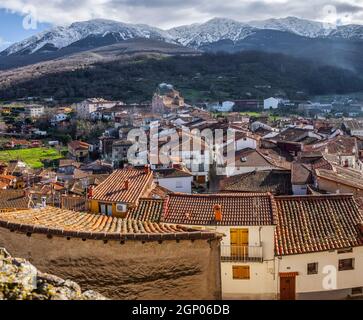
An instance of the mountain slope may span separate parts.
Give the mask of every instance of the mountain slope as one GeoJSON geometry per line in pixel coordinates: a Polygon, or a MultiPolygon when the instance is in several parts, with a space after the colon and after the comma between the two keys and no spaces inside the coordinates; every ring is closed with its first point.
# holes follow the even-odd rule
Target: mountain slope
{"type": "Polygon", "coordinates": [[[241,51],[247,51],[251,50],[258,51],[287,54],[299,58],[303,58],[322,65],[328,65],[335,66],[353,71],[359,73],[363,73],[363,61],[362,57],[363,47],[363,41],[355,41],[337,38],[338,39],[322,38],[324,39],[304,37],[291,33],[283,32],[275,30],[259,30],[239,41],[234,42],[230,40],[224,40],[204,45],[199,48],[207,52],[217,52],[221,51],[233,53],[241,51]]]}
{"type": "Polygon", "coordinates": [[[270,19],[262,21],[255,21],[249,22],[249,25],[253,26],[253,27],[266,30],[267,29],[280,31],[287,32],[306,37],[314,38],[323,37],[329,36],[332,30],[332,25],[327,26],[327,25],[321,22],[307,20],[294,17],[286,17],[288,18],[276,19],[270,19]]]}
{"type": "Polygon", "coordinates": [[[46,31],[23,41],[15,44],[2,52],[3,57],[15,54],[31,54],[39,52],[43,52],[56,51],[78,42],[91,36],[98,38],[104,37],[111,33],[118,38],[119,41],[137,38],[141,38],[158,40],[162,40],[168,42],[174,42],[166,31],[144,25],[133,25],[107,20],[97,19],[83,22],[77,22],[72,24],[68,27],[56,27],[49,31],[46,31]]]}
{"type": "Polygon", "coordinates": [[[298,91],[303,91],[308,95],[338,93],[346,93],[363,90],[363,81],[351,72],[333,67],[326,67],[301,59],[292,58],[284,55],[258,52],[245,52],[236,54],[206,54],[194,56],[177,56],[163,57],[139,55],[130,59],[113,61],[105,63],[96,63],[84,68],[60,73],[39,75],[36,80],[21,81],[10,85],[5,81],[0,84],[0,96],[7,100],[27,96],[53,97],[69,102],[77,101],[89,97],[99,96],[111,99],[118,99],[128,102],[149,101],[157,85],[163,81],[173,83],[186,97],[190,101],[235,99],[271,96],[279,92],[284,92],[292,98],[296,96],[298,91]]]}
{"type": "Polygon", "coordinates": [[[169,34],[173,37],[175,41],[183,45],[195,48],[198,48],[203,45],[208,43],[212,43],[220,40],[227,39],[234,41],[241,40],[255,31],[255,28],[245,24],[229,19],[215,18],[203,24],[199,24],[195,25],[178,27],[168,30],[169,34]]]}
{"type": "Polygon", "coordinates": [[[272,19],[261,21],[252,21],[248,23],[239,22],[231,19],[215,18],[205,23],[178,27],[167,30],[163,30],[146,25],[136,25],[108,20],[99,19],[74,23],[69,26],[56,27],[13,45],[2,52],[1,56],[22,55],[27,55],[42,52],[46,53],[60,50],[69,46],[93,46],[110,44],[137,38],[151,39],[180,44],[188,47],[199,48],[205,45],[223,40],[240,41],[260,30],[275,30],[305,37],[322,39],[327,38],[334,39],[363,40],[363,25],[351,25],[334,27],[325,23],[290,17],[279,19],[272,19]]]}
{"type": "Polygon", "coordinates": [[[145,39],[130,39],[122,42],[107,46],[99,47],[88,50],[77,51],[79,48],[68,47],[45,55],[39,53],[28,56],[10,56],[0,60],[0,87],[9,86],[16,86],[19,82],[32,80],[52,74],[56,74],[90,67],[96,63],[102,63],[120,60],[121,61],[127,61],[138,55],[153,55],[162,57],[172,55],[197,55],[201,53],[195,50],[177,45],[155,40],[145,39]],[[11,66],[22,66],[15,68],[11,68],[11,66]],[[30,58],[32,63],[28,66],[30,58]]]}

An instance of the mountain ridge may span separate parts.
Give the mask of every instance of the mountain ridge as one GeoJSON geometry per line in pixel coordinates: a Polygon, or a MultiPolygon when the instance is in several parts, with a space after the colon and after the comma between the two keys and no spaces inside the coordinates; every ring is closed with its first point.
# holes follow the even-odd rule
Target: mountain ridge
{"type": "Polygon", "coordinates": [[[104,19],[98,19],[79,22],[75,22],[68,26],[58,26],[21,41],[12,45],[0,53],[1,56],[20,55],[29,55],[39,52],[43,52],[56,51],[71,45],[76,42],[83,40],[92,35],[99,39],[113,33],[116,42],[132,39],[140,38],[164,41],[170,43],[177,44],[198,49],[203,45],[223,40],[240,41],[260,30],[276,30],[290,33],[305,37],[312,38],[346,39],[347,40],[363,41],[363,25],[344,25],[334,28],[333,25],[321,22],[291,17],[263,20],[259,21],[241,22],[232,19],[224,18],[214,18],[204,23],[200,23],[176,27],[166,30],[143,24],[132,24],[104,19]]]}

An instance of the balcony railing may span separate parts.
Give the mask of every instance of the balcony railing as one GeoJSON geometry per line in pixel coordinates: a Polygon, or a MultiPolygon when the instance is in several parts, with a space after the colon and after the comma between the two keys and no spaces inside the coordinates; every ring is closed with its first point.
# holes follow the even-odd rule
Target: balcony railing
{"type": "Polygon", "coordinates": [[[261,246],[240,246],[226,245],[222,245],[221,248],[221,261],[230,262],[263,262],[263,247],[261,246]]]}

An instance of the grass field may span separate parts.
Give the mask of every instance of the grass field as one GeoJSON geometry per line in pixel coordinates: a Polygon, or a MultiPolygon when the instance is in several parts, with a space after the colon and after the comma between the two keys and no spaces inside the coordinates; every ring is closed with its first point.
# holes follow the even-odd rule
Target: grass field
{"type": "Polygon", "coordinates": [[[55,149],[51,148],[30,148],[32,149],[8,150],[0,151],[0,161],[4,161],[6,162],[12,160],[19,160],[24,162],[34,169],[43,167],[41,160],[56,160],[64,157],[55,149]]]}

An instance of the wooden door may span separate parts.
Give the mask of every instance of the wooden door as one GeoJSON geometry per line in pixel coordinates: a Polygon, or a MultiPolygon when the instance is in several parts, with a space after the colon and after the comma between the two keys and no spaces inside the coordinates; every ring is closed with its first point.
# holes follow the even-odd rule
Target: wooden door
{"type": "Polygon", "coordinates": [[[248,238],[249,236],[248,229],[230,229],[230,236],[231,252],[231,256],[234,257],[247,257],[248,255],[248,243],[249,245],[248,238]]]}
{"type": "Polygon", "coordinates": [[[296,276],[280,276],[280,300],[295,300],[296,298],[296,276]]]}

